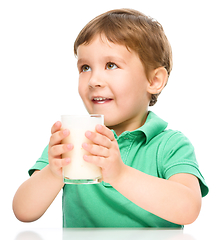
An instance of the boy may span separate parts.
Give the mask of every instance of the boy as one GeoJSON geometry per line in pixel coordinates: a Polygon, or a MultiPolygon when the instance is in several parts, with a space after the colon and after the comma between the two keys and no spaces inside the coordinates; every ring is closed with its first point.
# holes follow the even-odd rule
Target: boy
{"type": "Polygon", "coordinates": [[[78,58],[79,82],[79,93],[89,114],[104,114],[105,126],[97,125],[96,132],[87,131],[86,136],[92,143],[81,145],[90,155],[84,155],[85,161],[98,165],[102,168],[103,182],[96,185],[64,185],[62,177],[62,167],[69,163],[71,159],[61,159],[61,154],[74,149],[72,144],[61,144],[62,140],[70,134],[68,129],[62,129],[60,122],[55,123],[51,130],[52,135],[49,144],[45,149],[41,157],[29,172],[31,177],[21,185],[14,197],[13,206],[14,212],[18,219],[25,222],[34,221],[42,216],[59,192],[63,187],[63,227],[179,227],[194,222],[200,212],[201,204],[201,196],[205,196],[208,192],[208,188],[199,170],[192,145],[185,136],[178,131],[166,130],[167,124],[153,113],[148,111],[148,106],[156,103],[158,96],[166,84],[172,67],[172,57],[170,45],[165,35],[162,27],[159,23],[137,11],[128,9],[120,9],[107,12],[97,17],[87,24],[77,37],[74,46],[74,51],[78,58]]]}

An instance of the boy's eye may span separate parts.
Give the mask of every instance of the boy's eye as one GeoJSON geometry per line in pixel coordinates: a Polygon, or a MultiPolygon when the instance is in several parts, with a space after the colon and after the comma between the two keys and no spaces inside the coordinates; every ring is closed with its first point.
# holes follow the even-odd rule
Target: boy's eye
{"type": "Polygon", "coordinates": [[[91,70],[90,66],[86,65],[83,65],[81,68],[81,72],[86,72],[91,71],[91,70]]]}
{"type": "Polygon", "coordinates": [[[109,69],[110,70],[118,68],[116,64],[110,62],[106,64],[106,69],[109,69]]]}

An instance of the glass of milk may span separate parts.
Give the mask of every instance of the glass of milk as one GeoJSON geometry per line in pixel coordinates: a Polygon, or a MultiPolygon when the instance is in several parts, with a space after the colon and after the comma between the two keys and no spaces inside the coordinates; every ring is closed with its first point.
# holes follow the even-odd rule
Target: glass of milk
{"type": "Polygon", "coordinates": [[[62,154],[62,158],[71,158],[71,163],[63,168],[63,177],[64,183],[69,184],[93,184],[98,183],[102,180],[101,168],[93,164],[87,162],[83,160],[83,155],[88,154],[82,147],[83,142],[91,142],[85,136],[85,131],[90,131],[95,132],[95,128],[97,124],[104,125],[104,116],[97,114],[90,115],[61,115],[62,128],[70,130],[70,135],[61,142],[64,143],[71,143],[75,146],[71,151],[64,154],[62,154]]]}

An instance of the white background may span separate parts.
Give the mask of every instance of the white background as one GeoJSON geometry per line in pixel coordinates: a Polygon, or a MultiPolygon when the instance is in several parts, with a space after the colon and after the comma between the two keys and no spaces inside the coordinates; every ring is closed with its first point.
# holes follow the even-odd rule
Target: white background
{"type": "Polygon", "coordinates": [[[35,1],[23,0],[0,0],[0,81],[1,85],[0,104],[1,115],[0,119],[1,133],[0,138],[1,160],[1,172],[0,176],[1,192],[0,216],[1,226],[8,225],[21,228],[44,227],[62,227],[61,193],[42,218],[33,223],[20,223],[14,216],[12,210],[12,199],[19,185],[28,178],[27,171],[40,156],[44,148],[49,143],[50,129],[54,122],[60,119],[61,114],[86,112],[77,92],[78,75],[76,67],[76,59],[73,53],[73,43],[77,35],[86,23],[96,16],[108,10],[116,8],[134,8],[156,19],[162,24],[173,49],[174,65],[168,84],[162,93],[156,106],[149,108],[170,124],[170,128],[182,131],[190,140],[195,147],[196,155],[202,172],[210,189],[209,195],[203,199],[203,205],[201,214],[194,224],[185,227],[185,232],[191,232],[203,229],[210,230],[217,212],[216,207],[216,169],[217,165],[216,148],[217,123],[216,102],[216,88],[217,77],[216,70],[217,42],[216,25],[217,21],[216,12],[216,2],[208,0],[167,1],[115,0],[106,1],[40,0],[35,1]]]}

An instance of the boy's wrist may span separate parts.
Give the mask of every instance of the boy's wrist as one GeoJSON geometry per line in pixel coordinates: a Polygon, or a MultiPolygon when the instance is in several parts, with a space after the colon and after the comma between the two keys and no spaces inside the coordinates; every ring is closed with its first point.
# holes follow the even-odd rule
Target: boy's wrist
{"type": "Polygon", "coordinates": [[[121,171],[120,172],[118,176],[109,183],[115,188],[117,188],[124,183],[126,178],[128,178],[128,174],[129,170],[130,167],[124,164],[121,171]]]}
{"type": "Polygon", "coordinates": [[[58,180],[58,181],[62,181],[63,184],[63,176],[55,173],[52,171],[50,164],[48,164],[49,174],[52,178],[58,180]]]}

